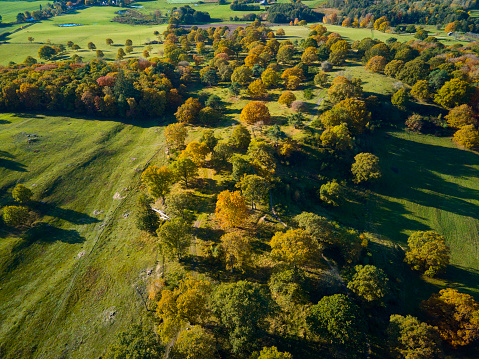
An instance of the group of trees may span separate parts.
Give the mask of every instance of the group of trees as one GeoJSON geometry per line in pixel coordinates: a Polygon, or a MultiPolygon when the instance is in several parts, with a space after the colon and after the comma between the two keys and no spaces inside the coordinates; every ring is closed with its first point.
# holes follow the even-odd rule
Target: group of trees
{"type": "Polygon", "coordinates": [[[2,207],[3,213],[3,222],[8,226],[15,227],[19,227],[23,226],[27,224],[30,216],[29,214],[30,210],[28,206],[34,193],[31,190],[22,184],[17,184],[14,188],[12,192],[12,198],[20,205],[10,205],[2,207]]]}

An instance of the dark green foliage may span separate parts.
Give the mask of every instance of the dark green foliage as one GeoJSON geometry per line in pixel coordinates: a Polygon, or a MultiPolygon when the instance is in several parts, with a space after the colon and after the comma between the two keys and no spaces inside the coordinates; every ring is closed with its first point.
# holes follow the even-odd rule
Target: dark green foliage
{"type": "Polygon", "coordinates": [[[148,330],[139,325],[131,325],[127,330],[118,334],[117,343],[111,346],[106,355],[106,359],[156,359],[162,357],[164,352],[164,347],[160,344],[152,330],[148,330]]]}
{"type": "Polygon", "coordinates": [[[159,218],[155,211],[152,210],[151,207],[153,200],[149,197],[144,194],[140,194],[138,198],[136,210],[135,219],[136,225],[138,229],[154,234],[157,229],[159,225],[159,218]]]}
{"type": "Polygon", "coordinates": [[[252,174],[253,172],[253,168],[249,161],[243,156],[238,155],[234,155],[231,159],[232,167],[232,177],[236,182],[240,181],[243,176],[247,174],[252,174]]]}
{"type": "Polygon", "coordinates": [[[255,341],[264,330],[266,317],[271,313],[273,307],[271,299],[265,288],[258,284],[245,281],[237,281],[239,282],[228,284],[222,284],[218,286],[213,296],[211,304],[213,312],[217,315],[221,323],[226,329],[229,335],[229,340],[233,352],[239,354],[244,354],[253,349],[255,345],[255,341]]]}
{"type": "Polygon", "coordinates": [[[300,20],[305,20],[309,22],[317,21],[322,18],[322,14],[312,11],[312,9],[305,5],[300,2],[294,3],[277,3],[269,7],[267,14],[267,20],[273,23],[288,23],[295,20],[296,18],[300,20]]]}

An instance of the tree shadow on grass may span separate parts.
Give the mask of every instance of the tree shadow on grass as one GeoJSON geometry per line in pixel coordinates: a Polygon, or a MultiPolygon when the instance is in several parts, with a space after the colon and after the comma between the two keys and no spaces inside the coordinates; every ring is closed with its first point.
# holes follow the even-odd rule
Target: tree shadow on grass
{"type": "Polygon", "coordinates": [[[7,124],[11,123],[11,121],[5,120],[0,119],[0,124],[7,124]]]}
{"type": "Polygon", "coordinates": [[[454,288],[461,292],[469,294],[475,297],[476,300],[479,300],[479,271],[474,269],[464,267],[455,265],[449,265],[445,273],[441,278],[447,281],[447,286],[454,288]],[[475,290],[471,289],[475,288],[475,290]]]}
{"type": "Polygon", "coordinates": [[[83,213],[69,209],[64,209],[59,207],[54,204],[42,202],[37,202],[34,206],[35,210],[39,212],[42,216],[48,216],[60,219],[77,225],[97,223],[100,222],[97,218],[95,218],[83,213]]]}
{"type": "Polygon", "coordinates": [[[26,165],[23,164],[19,162],[13,160],[11,159],[15,157],[4,151],[0,151],[0,170],[2,168],[9,170],[20,172],[27,172],[26,165]],[[10,157],[8,158],[1,158],[2,157],[10,157]]]}

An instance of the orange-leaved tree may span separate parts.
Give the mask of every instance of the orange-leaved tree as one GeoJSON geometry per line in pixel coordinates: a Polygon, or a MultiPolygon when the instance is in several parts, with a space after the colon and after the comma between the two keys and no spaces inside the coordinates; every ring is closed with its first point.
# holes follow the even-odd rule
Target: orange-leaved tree
{"type": "Polygon", "coordinates": [[[248,124],[254,124],[258,122],[264,122],[262,123],[267,124],[270,122],[271,118],[269,111],[267,107],[264,103],[257,101],[252,101],[245,106],[242,111],[240,116],[240,120],[248,124]]]}
{"type": "Polygon", "coordinates": [[[189,124],[194,123],[198,120],[198,116],[200,111],[202,107],[198,99],[196,99],[190,97],[184,104],[180,106],[175,114],[177,121],[183,123],[187,123],[189,124]]]}

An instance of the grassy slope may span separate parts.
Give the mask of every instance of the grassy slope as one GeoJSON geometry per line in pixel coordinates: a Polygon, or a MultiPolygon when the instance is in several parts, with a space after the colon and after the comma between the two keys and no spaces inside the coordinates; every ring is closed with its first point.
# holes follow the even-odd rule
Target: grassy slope
{"type": "Polygon", "coordinates": [[[16,21],[16,17],[18,13],[28,11],[33,12],[31,11],[39,10],[40,6],[45,7],[48,2],[46,1],[0,1],[0,14],[2,17],[2,22],[12,22],[16,21]]]}
{"type": "Polygon", "coordinates": [[[153,155],[153,162],[161,162],[163,153],[155,155],[162,147],[162,135],[153,128],[119,124],[115,122],[58,117],[1,115],[0,142],[2,146],[2,160],[0,170],[1,205],[11,202],[10,189],[18,181],[31,187],[35,193],[35,199],[46,202],[39,207],[50,226],[35,236],[35,242],[29,243],[10,233],[0,232],[0,343],[9,350],[7,358],[47,357],[58,357],[62,354],[74,358],[98,357],[105,350],[105,343],[110,343],[117,330],[132,322],[139,322],[146,313],[134,286],[144,289],[145,269],[154,267],[156,256],[155,244],[142,241],[131,216],[126,216],[131,210],[138,186],[139,172],[153,155]],[[25,133],[39,135],[39,141],[34,144],[27,144],[25,133]],[[125,199],[112,199],[117,192],[125,199]],[[93,211],[103,211],[96,216],[93,211]],[[84,257],[77,256],[84,251],[84,257]]]}

